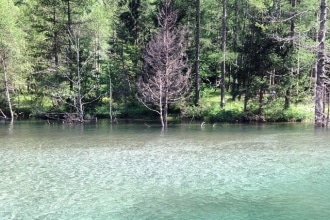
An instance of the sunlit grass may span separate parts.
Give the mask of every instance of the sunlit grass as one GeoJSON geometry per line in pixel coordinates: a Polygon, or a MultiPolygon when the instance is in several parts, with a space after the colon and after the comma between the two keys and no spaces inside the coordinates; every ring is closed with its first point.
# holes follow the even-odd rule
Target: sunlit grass
{"type": "MultiPolygon", "coordinates": [[[[257,101],[249,101],[248,107],[246,112],[244,112],[244,97],[240,98],[242,99],[233,101],[231,96],[228,93],[225,98],[226,102],[223,108],[220,107],[220,91],[209,90],[203,92],[200,102],[200,108],[203,109],[199,111],[200,117],[207,119],[225,121],[236,121],[241,120],[245,117],[249,117],[254,118],[253,114],[254,115],[259,114],[255,112],[257,112],[259,107],[257,101]]],[[[307,101],[303,103],[291,104],[290,108],[284,110],[284,99],[275,99],[270,101],[266,101],[263,105],[262,110],[262,114],[263,118],[267,121],[309,121],[313,120],[314,114],[314,106],[312,101],[307,101]]],[[[195,114],[199,113],[195,109],[195,114]]]]}

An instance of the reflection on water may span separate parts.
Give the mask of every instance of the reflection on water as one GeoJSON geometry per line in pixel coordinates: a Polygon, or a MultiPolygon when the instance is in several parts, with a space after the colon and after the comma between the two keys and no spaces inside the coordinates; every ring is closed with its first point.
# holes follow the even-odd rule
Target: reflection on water
{"type": "Polygon", "coordinates": [[[130,124],[108,125],[104,120],[97,124],[72,126],[55,124],[51,126],[43,122],[17,122],[11,129],[5,124],[0,124],[0,219],[236,219],[328,219],[330,215],[330,152],[328,131],[324,130],[315,132],[312,125],[299,124],[257,125],[206,125],[203,129],[198,125],[179,125],[170,127],[165,135],[158,126],[149,128],[142,124],[130,124]]]}

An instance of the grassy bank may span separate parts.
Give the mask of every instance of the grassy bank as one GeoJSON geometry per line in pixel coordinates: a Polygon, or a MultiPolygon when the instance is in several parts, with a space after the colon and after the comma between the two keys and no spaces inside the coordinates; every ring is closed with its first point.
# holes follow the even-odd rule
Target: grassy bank
{"type": "MultiPolygon", "coordinates": [[[[211,123],[220,122],[228,122],[232,123],[241,122],[291,122],[312,121],[314,116],[313,100],[304,100],[294,103],[288,108],[284,110],[284,100],[269,97],[265,97],[265,101],[262,106],[262,110],[260,115],[260,108],[258,100],[249,100],[246,111],[244,109],[243,97],[239,100],[232,101],[230,94],[226,98],[226,103],[224,108],[220,108],[220,96],[218,91],[210,90],[203,92],[200,102],[198,106],[186,102],[170,106],[170,119],[178,121],[203,121],[211,123]]],[[[36,103],[34,97],[20,96],[15,102],[15,111],[19,117],[28,118],[32,116],[37,116],[41,112],[67,112],[68,110],[60,106],[54,109],[50,100],[45,98],[36,103]]],[[[154,112],[149,110],[135,100],[128,102],[126,106],[122,103],[113,103],[113,115],[118,119],[153,119],[158,120],[159,116],[154,112]]],[[[109,118],[109,104],[107,99],[103,102],[100,102],[93,108],[86,109],[85,115],[96,116],[99,118],[109,118]]]]}
{"type": "Polygon", "coordinates": [[[246,111],[244,111],[244,106],[243,97],[239,100],[233,101],[229,95],[226,98],[226,104],[222,109],[220,106],[220,95],[216,92],[210,92],[203,95],[199,106],[183,106],[182,113],[183,111],[182,117],[187,118],[201,120],[209,122],[259,122],[296,122],[309,121],[313,120],[314,114],[313,100],[304,100],[290,105],[290,108],[284,109],[284,100],[278,99],[268,99],[263,103],[261,115],[259,109],[259,104],[256,100],[252,100],[248,103],[246,111]]]}

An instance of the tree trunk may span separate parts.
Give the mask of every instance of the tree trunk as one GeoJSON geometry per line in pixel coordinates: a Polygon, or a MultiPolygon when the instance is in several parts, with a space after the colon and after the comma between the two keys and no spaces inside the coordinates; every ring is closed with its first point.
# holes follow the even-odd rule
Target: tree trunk
{"type": "Polygon", "coordinates": [[[164,116],[164,111],[163,96],[163,87],[161,79],[158,80],[160,81],[159,84],[160,88],[159,91],[159,111],[160,119],[162,126],[162,128],[164,128],[166,124],[165,125],[164,116]]]}
{"type": "Polygon", "coordinates": [[[162,115],[163,113],[162,120],[163,118],[163,122],[162,124],[164,129],[166,129],[168,125],[168,118],[167,120],[168,116],[168,103],[167,105],[165,101],[164,105],[162,115]]]}
{"type": "Polygon", "coordinates": [[[200,74],[199,70],[200,66],[200,26],[200,0],[196,0],[196,24],[195,43],[195,105],[198,105],[200,97],[200,74]]]}
{"type": "Polygon", "coordinates": [[[70,90],[73,91],[73,68],[72,64],[73,58],[72,53],[73,55],[72,48],[72,43],[70,37],[73,33],[72,32],[72,25],[71,8],[71,3],[70,5],[71,0],[67,0],[67,23],[68,41],[68,47],[67,56],[68,68],[69,74],[68,74],[70,78],[70,90]]]}
{"type": "Polygon", "coordinates": [[[288,109],[290,108],[291,100],[291,86],[288,86],[290,87],[286,90],[285,94],[285,98],[284,109],[288,109]]]}
{"type": "Polygon", "coordinates": [[[223,7],[222,24],[222,48],[223,58],[221,68],[221,98],[220,105],[222,109],[225,105],[225,94],[226,86],[225,82],[226,72],[226,37],[226,26],[227,20],[226,22],[227,16],[227,10],[226,6],[227,4],[227,0],[222,0],[223,7]]]}
{"type": "Polygon", "coordinates": [[[59,46],[58,31],[56,27],[57,23],[57,15],[56,6],[53,6],[53,21],[54,31],[53,42],[54,64],[57,69],[59,62],[59,56],[58,58],[59,50],[59,46]]]}
{"type": "Polygon", "coordinates": [[[324,108],[324,95],[325,81],[324,83],[325,76],[326,52],[325,48],[326,34],[326,17],[327,17],[326,13],[327,11],[326,0],[321,0],[320,11],[320,25],[318,35],[318,44],[317,67],[316,75],[315,96],[315,126],[318,127],[322,127],[326,125],[325,119],[324,108]]]}
{"type": "Polygon", "coordinates": [[[4,75],[5,92],[7,102],[10,113],[10,117],[12,122],[14,118],[14,113],[12,107],[11,99],[10,97],[10,93],[9,82],[7,69],[6,62],[4,57],[1,57],[1,61],[3,69],[4,75]]]}
{"type": "Polygon", "coordinates": [[[77,77],[78,77],[77,82],[77,101],[76,108],[78,113],[79,121],[82,122],[84,121],[84,112],[82,98],[83,100],[81,84],[82,79],[80,65],[80,43],[79,36],[78,36],[76,41],[76,53],[77,77]]]}
{"type": "Polygon", "coordinates": [[[125,42],[121,41],[121,49],[120,53],[121,65],[121,72],[122,78],[124,82],[123,94],[124,96],[124,114],[126,118],[128,115],[128,104],[129,86],[129,80],[128,67],[126,70],[125,58],[124,54],[125,46],[125,42]]]}
{"type": "Polygon", "coordinates": [[[264,97],[264,93],[263,89],[260,89],[259,92],[259,105],[258,114],[261,115],[262,114],[263,102],[264,97]]]}
{"type": "MultiPolygon", "coordinates": [[[[288,109],[290,107],[291,103],[291,91],[292,87],[290,84],[286,92],[285,96],[285,100],[284,109],[288,109]]],[[[295,19],[293,18],[291,19],[290,28],[290,35],[291,39],[290,42],[292,49],[294,48],[294,44],[295,28],[295,19]]],[[[296,2],[298,0],[290,0],[292,8],[296,8],[296,2]]],[[[294,73],[293,68],[291,68],[291,70],[290,74],[293,75],[294,73]]]]}
{"type": "Polygon", "coordinates": [[[111,124],[113,122],[113,118],[112,105],[112,100],[113,96],[112,93],[112,84],[111,73],[109,73],[109,115],[111,124]]]}

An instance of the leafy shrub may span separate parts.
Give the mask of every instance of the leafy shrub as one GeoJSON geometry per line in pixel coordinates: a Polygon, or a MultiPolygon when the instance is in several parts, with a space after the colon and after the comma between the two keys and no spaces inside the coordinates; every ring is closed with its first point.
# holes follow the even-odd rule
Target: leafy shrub
{"type": "Polygon", "coordinates": [[[228,110],[222,109],[217,113],[215,114],[210,116],[210,121],[213,122],[236,122],[241,121],[242,117],[242,112],[237,109],[232,109],[228,110]]]}
{"type": "Polygon", "coordinates": [[[288,109],[284,111],[283,112],[283,119],[286,121],[293,121],[300,122],[302,121],[309,120],[313,117],[313,113],[311,111],[307,111],[307,109],[303,110],[296,107],[293,107],[288,109]]]}
{"type": "Polygon", "coordinates": [[[181,104],[180,107],[181,113],[181,117],[185,118],[202,119],[204,118],[202,117],[208,116],[212,108],[211,104],[203,102],[200,102],[200,104],[196,106],[195,105],[191,105],[181,104]]]}
{"type": "Polygon", "coordinates": [[[265,108],[264,112],[264,116],[265,116],[267,121],[280,122],[299,122],[307,120],[310,120],[313,116],[313,112],[311,111],[311,107],[308,107],[309,105],[312,106],[311,104],[301,104],[291,105],[291,107],[287,109],[283,109],[284,104],[284,100],[277,100],[268,104],[265,108]]]}

